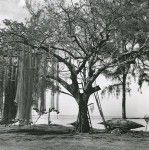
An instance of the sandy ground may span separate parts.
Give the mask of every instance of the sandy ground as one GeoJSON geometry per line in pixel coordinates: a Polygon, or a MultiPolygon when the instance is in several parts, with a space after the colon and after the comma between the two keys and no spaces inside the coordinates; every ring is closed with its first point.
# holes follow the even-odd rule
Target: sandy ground
{"type": "Polygon", "coordinates": [[[53,126],[49,127],[46,125],[37,125],[39,126],[26,127],[22,127],[14,126],[8,127],[0,126],[0,150],[149,150],[149,132],[130,132],[125,134],[119,135],[104,133],[101,130],[99,133],[93,134],[74,134],[71,132],[72,128],[70,128],[62,126],[53,126]]]}

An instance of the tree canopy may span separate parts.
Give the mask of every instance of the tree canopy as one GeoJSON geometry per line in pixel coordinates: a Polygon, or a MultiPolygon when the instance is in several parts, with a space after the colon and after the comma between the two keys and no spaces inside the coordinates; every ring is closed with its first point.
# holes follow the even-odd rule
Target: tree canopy
{"type": "MultiPolygon", "coordinates": [[[[68,94],[75,98],[79,106],[79,115],[80,131],[85,132],[89,131],[89,124],[87,116],[87,104],[90,96],[101,89],[99,81],[95,86],[95,82],[99,76],[108,71],[119,71],[127,68],[131,68],[131,65],[141,61],[144,63],[148,63],[148,59],[144,60],[144,56],[147,56],[149,52],[148,48],[149,44],[148,18],[149,10],[148,3],[145,1],[138,1],[128,0],[122,1],[88,0],[83,0],[76,3],[68,3],[64,1],[57,1],[53,2],[45,1],[45,4],[36,10],[34,10],[31,4],[26,3],[31,15],[31,19],[24,23],[19,23],[15,21],[5,20],[4,22],[6,27],[0,30],[0,42],[1,56],[4,58],[14,55],[20,59],[27,55],[29,56],[26,61],[32,56],[36,61],[39,60],[40,67],[35,68],[39,78],[36,80],[34,76],[30,76],[41,85],[44,82],[51,84],[55,81],[57,82],[67,90],[68,94]],[[55,74],[56,68],[51,67],[53,62],[59,65],[58,71],[59,75],[55,74]],[[20,55],[24,52],[24,56],[20,55]]],[[[32,92],[30,96],[37,92],[32,92]]],[[[29,79],[28,83],[33,79],[29,79]]],[[[28,64],[31,68],[34,67],[28,64]]],[[[120,71],[120,74],[125,72],[120,71]]]]}

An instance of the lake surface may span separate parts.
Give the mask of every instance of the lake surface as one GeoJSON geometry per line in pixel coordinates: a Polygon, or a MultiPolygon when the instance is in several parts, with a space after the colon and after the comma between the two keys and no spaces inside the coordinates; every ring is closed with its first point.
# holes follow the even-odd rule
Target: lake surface
{"type": "MultiPolygon", "coordinates": [[[[77,116],[73,115],[51,115],[50,120],[53,122],[51,123],[58,124],[68,126],[72,126],[69,124],[77,120],[77,116]]],[[[104,126],[98,123],[102,122],[102,119],[98,116],[91,116],[91,120],[92,124],[93,127],[99,129],[104,129],[104,126]]],[[[36,115],[33,116],[33,122],[36,122],[36,124],[48,124],[48,115],[46,114],[42,116],[38,119],[38,122],[37,120],[38,116],[36,115]]],[[[130,120],[143,125],[146,126],[146,123],[144,119],[128,119],[130,120]]],[[[145,131],[145,127],[140,128],[134,130],[145,131]]],[[[110,116],[104,118],[107,120],[114,118],[119,118],[117,117],[108,117],[110,116]]],[[[149,128],[148,126],[148,130],[149,132],[149,128]]]]}

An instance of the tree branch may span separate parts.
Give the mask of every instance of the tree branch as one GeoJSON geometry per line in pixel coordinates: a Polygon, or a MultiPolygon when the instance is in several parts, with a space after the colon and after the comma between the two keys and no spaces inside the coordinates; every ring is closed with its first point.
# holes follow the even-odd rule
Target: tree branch
{"type": "Polygon", "coordinates": [[[88,91],[92,94],[99,91],[100,90],[102,89],[98,86],[97,86],[90,88],[90,91],[88,91]]]}
{"type": "Polygon", "coordinates": [[[84,60],[78,69],[77,68],[76,74],[79,74],[85,66],[87,61],[87,58],[85,59],[84,60]]]}
{"type": "Polygon", "coordinates": [[[75,84],[76,86],[77,82],[77,77],[76,73],[75,68],[72,63],[71,65],[71,62],[68,62],[63,58],[56,54],[51,52],[51,53],[54,57],[58,59],[58,61],[63,62],[68,68],[71,74],[71,78],[74,85],[75,84]]]}
{"type": "Polygon", "coordinates": [[[64,94],[68,95],[72,97],[74,96],[66,92],[59,90],[58,92],[62,93],[63,94],[64,94]]]}
{"type": "Polygon", "coordinates": [[[73,91],[71,85],[70,86],[67,82],[62,79],[61,78],[50,75],[47,75],[46,78],[48,79],[49,78],[54,80],[61,84],[64,88],[66,88],[73,96],[73,91]]]}
{"type": "Polygon", "coordinates": [[[79,57],[75,56],[69,51],[63,48],[52,46],[50,47],[54,49],[55,49],[68,53],[72,58],[77,59],[85,59],[83,57],[79,57]]]}
{"type": "Polygon", "coordinates": [[[75,35],[74,35],[70,37],[74,38],[74,40],[77,44],[79,47],[79,49],[80,47],[82,51],[87,55],[88,55],[84,48],[82,47],[79,41],[75,35]]]}

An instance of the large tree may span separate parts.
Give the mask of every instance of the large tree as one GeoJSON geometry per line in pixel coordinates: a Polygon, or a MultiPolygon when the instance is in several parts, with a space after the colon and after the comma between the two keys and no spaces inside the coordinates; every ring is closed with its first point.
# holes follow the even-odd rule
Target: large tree
{"type": "MultiPolygon", "coordinates": [[[[104,70],[112,68],[118,66],[123,66],[135,60],[140,53],[144,54],[143,50],[144,46],[140,47],[135,51],[134,50],[126,51],[120,51],[116,46],[119,34],[118,35],[120,26],[119,26],[117,21],[123,19],[123,15],[124,11],[120,12],[120,2],[113,3],[113,1],[101,1],[97,0],[91,1],[81,1],[81,3],[72,4],[68,4],[63,1],[55,3],[48,3],[42,10],[38,10],[33,17],[36,18],[40,18],[37,25],[33,22],[27,25],[23,25],[22,23],[13,22],[9,21],[5,21],[7,28],[0,33],[7,36],[7,44],[10,43],[17,42],[21,44],[28,45],[32,50],[38,54],[44,53],[48,56],[44,59],[47,61],[52,62],[54,56],[55,62],[59,63],[59,76],[53,75],[51,70],[45,74],[47,80],[54,80],[58,82],[68,91],[70,95],[74,97],[79,106],[79,118],[80,132],[89,132],[89,123],[87,113],[88,109],[87,107],[90,96],[94,93],[100,90],[99,81],[97,86],[94,83],[99,76],[104,70]],[[129,59],[124,59],[127,55],[129,59]]],[[[48,68],[52,68],[51,67],[50,63],[48,68]]]]}
{"type": "MultiPolygon", "coordinates": [[[[100,86],[94,86],[93,84],[101,72],[111,65],[112,65],[111,59],[107,59],[113,54],[110,50],[104,48],[105,44],[110,40],[110,36],[111,28],[110,23],[115,17],[103,8],[108,6],[103,3],[99,3],[97,8],[95,1],[94,3],[88,2],[84,2],[69,6],[68,6],[63,3],[48,5],[46,10],[44,10],[44,14],[46,14],[46,18],[42,18],[39,25],[32,24],[26,27],[22,24],[15,22],[6,21],[5,24],[7,25],[8,29],[5,30],[6,34],[9,35],[9,39],[6,40],[9,42],[18,42],[29,46],[33,49],[39,52],[48,53],[49,57],[53,57],[55,58],[61,67],[59,71],[61,75],[55,76],[51,73],[47,74],[47,79],[57,80],[76,100],[79,106],[79,116],[80,132],[89,132],[89,125],[87,113],[88,109],[87,106],[90,95],[95,92],[100,90],[100,86]],[[68,82],[65,77],[70,80],[68,82]],[[99,4],[102,4],[101,7],[99,4]]],[[[51,62],[52,58],[50,58],[51,62]]]]}

